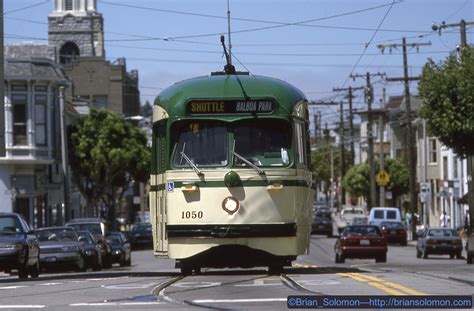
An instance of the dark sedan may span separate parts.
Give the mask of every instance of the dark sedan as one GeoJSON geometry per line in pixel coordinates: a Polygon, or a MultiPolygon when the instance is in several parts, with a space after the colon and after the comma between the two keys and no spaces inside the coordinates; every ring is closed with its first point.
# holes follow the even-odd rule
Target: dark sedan
{"type": "Polygon", "coordinates": [[[375,258],[376,262],[386,262],[387,258],[387,241],[378,227],[369,225],[356,225],[352,226],[347,226],[336,241],[335,248],[335,255],[336,253],[335,262],[338,263],[344,263],[346,258],[357,258],[361,259],[370,258],[375,258]]]}
{"type": "Polygon", "coordinates": [[[39,276],[39,245],[36,237],[24,219],[19,215],[15,213],[0,213],[0,270],[10,274],[12,270],[18,270],[18,274],[19,278],[24,279],[28,277],[29,273],[31,277],[35,278],[39,276]]]}
{"type": "Polygon", "coordinates": [[[456,256],[459,260],[462,255],[462,241],[458,234],[455,230],[446,228],[431,228],[426,230],[425,230],[421,238],[417,241],[416,252],[417,259],[421,257],[426,258],[431,254],[439,254],[437,255],[448,254],[452,260],[456,256]]]}
{"type": "Polygon", "coordinates": [[[402,246],[406,246],[407,244],[407,231],[403,224],[400,222],[383,222],[381,225],[382,231],[387,240],[387,242],[392,243],[398,243],[402,245],[402,246]]]}
{"type": "Polygon", "coordinates": [[[333,224],[330,218],[322,216],[320,216],[316,214],[312,222],[312,228],[311,233],[314,234],[323,234],[327,236],[328,237],[332,237],[333,235],[333,224]]]}
{"type": "Polygon", "coordinates": [[[97,242],[92,234],[88,231],[78,231],[79,241],[82,246],[83,256],[85,263],[86,268],[91,267],[94,271],[98,271],[102,269],[102,245],[97,242]]]}
{"type": "Polygon", "coordinates": [[[151,248],[153,244],[152,243],[152,228],[151,224],[147,223],[143,223],[141,224],[137,224],[133,226],[129,234],[130,236],[131,244],[134,249],[141,248],[151,248]]]}
{"type": "Polygon", "coordinates": [[[118,263],[122,266],[131,266],[131,248],[130,243],[127,238],[126,235],[120,232],[113,232],[106,237],[108,243],[110,243],[112,250],[112,263],[118,263]]]}
{"type": "Polygon", "coordinates": [[[40,265],[44,268],[72,267],[77,271],[83,271],[85,268],[85,262],[82,253],[82,247],[79,242],[77,233],[73,228],[65,227],[48,227],[35,230],[40,244],[40,265]]]}

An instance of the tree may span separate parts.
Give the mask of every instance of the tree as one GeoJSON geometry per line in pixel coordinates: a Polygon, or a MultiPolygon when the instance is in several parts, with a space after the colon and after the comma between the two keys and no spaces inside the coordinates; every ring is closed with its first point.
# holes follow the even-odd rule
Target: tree
{"type": "Polygon", "coordinates": [[[108,218],[113,227],[116,223],[116,206],[121,203],[124,194],[133,181],[144,182],[148,179],[151,153],[146,146],[147,140],[145,135],[141,130],[124,120],[121,116],[109,111],[92,109],[90,114],[81,118],[78,125],[71,130],[70,161],[72,172],[72,177],[78,188],[87,201],[88,208],[92,208],[100,202],[104,203],[108,210],[108,218]]]}
{"type": "MultiPolygon", "coordinates": [[[[338,146],[322,141],[319,144],[319,145],[315,151],[312,151],[311,159],[312,161],[312,171],[316,181],[318,184],[322,185],[322,190],[326,197],[329,198],[329,194],[331,183],[331,153],[332,151],[333,173],[333,178],[336,183],[340,176],[340,151],[338,146]]],[[[349,151],[345,150],[344,155],[345,163],[345,167],[348,168],[350,164],[350,155],[349,151]]]]}
{"type": "Polygon", "coordinates": [[[469,232],[474,233],[474,183],[472,179],[474,175],[474,127],[474,48],[462,47],[460,59],[451,54],[445,61],[438,64],[431,60],[424,66],[419,85],[419,92],[423,101],[421,109],[421,115],[426,118],[430,134],[437,137],[446,146],[453,149],[456,154],[467,159],[467,167],[470,180],[468,185],[470,224],[469,232]]]}
{"type": "MultiPolygon", "coordinates": [[[[385,158],[385,169],[390,176],[390,181],[386,188],[387,190],[392,192],[392,206],[396,202],[397,198],[409,192],[409,174],[408,169],[404,163],[398,159],[385,158]]],[[[370,195],[370,177],[369,179],[370,169],[368,163],[363,163],[354,166],[348,171],[343,180],[343,185],[348,192],[355,196],[362,196],[367,200],[370,195]]],[[[380,167],[378,162],[376,162],[376,171],[379,171],[380,167]]],[[[377,192],[379,192],[379,187],[377,187],[377,192]]]]}
{"type": "Polygon", "coordinates": [[[153,107],[148,100],[147,100],[144,105],[143,104],[140,108],[140,112],[143,117],[147,117],[151,118],[153,113],[153,107]]]}

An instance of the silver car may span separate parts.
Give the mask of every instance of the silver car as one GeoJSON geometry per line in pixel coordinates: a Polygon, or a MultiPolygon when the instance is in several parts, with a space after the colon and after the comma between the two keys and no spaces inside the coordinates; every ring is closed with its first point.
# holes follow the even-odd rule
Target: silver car
{"type": "Polygon", "coordinates": [[[62,267],[71,267],[78,271],[83,271],[85,268],[85,262],[82,253],[82,247],[80,243],[76,232],[73,228],[65,227],[47,227],[47,228],[36,229],[36,235],[38,239],[40,247],[40,266],[43,268],[50,268],[52,269],[62,267]]]}
{"type": "Polygon", "coordinates": [[[447,228],[429,228],[424,231],[422,236],[418,239],[416,249],[416,254],[417,258],[421,257],[426,258],[431,254],[440,254],[438,255],[446,254],[450,255],[451,260],[456,256],[459,260],[462,255],[462,241],[458,234],[455,230],[447,228]]]}

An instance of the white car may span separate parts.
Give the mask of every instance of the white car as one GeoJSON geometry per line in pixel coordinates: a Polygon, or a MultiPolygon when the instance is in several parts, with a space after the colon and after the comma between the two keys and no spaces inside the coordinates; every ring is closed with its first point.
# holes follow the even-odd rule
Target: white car
{"type": "Polygon", "coordinates": [[[367,210],[362,206],[345,206],[336,217],[336,222],[337,228],[339,233],[343,231],[345,227],[352,224],[354,218],[367,218],[367,210]]]}

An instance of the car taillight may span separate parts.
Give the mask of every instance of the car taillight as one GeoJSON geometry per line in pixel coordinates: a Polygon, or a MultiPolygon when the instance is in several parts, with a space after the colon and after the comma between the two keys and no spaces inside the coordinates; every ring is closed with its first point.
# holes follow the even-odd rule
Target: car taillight
{"type": "Polygon", "coordinates": [[[427,243],[429,245],[433,245],[438,244],[438,241],[436,240],[427,240],[426,244],[427,243]]]}
{"type": "Polygon", "coordinates": [[[453,240],[452,243],[454,245],[461,245],[462,243],[462,241],[460,240],[453,240]]]}
{"type": "Polygon", "coordinates": [[[342,244],[346,246],[355,245],[359,245],[359,241],[358,239],[350,238],[346,238],[342,241],[345,242],[342,244]]]}

